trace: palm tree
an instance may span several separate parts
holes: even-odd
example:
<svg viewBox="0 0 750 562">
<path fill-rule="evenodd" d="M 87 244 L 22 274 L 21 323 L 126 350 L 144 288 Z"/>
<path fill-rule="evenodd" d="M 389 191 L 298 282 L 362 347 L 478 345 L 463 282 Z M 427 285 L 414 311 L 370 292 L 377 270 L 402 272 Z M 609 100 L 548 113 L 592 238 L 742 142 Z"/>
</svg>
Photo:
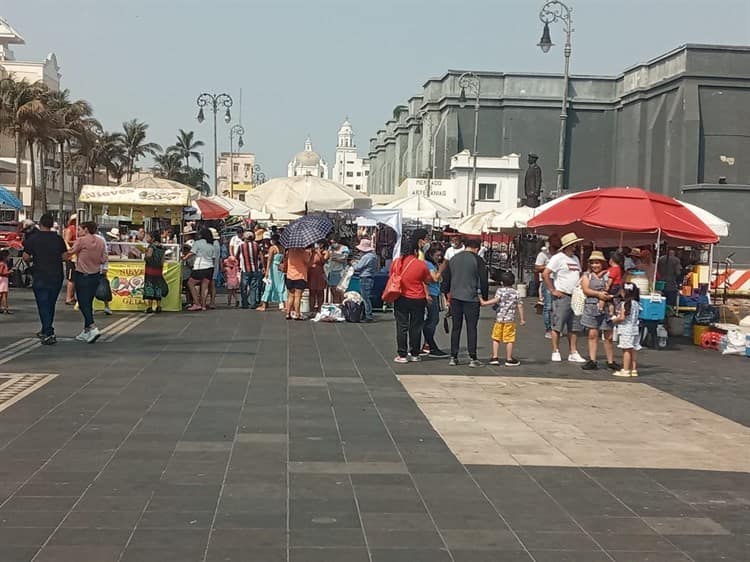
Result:
<svg viewBox="0 0 750 562">
<path fill-rule="evenodd" d="M 60 192 L 59 213 L 61 218 L 63 213 L 65 186 L 65 149 L 67 148 L 69 160 L 71 142 L 80 128 L 83 119 L 91 116 L 93 112 L 91 105 L 84 100 L 71 101 L 69 89 L 49 93 L 47 104 L 53 116 L 54 126 L 52 134 L 59 150 L 61 187 Z"/>
<path fill-rule="evenodd" d="M 15 191 L 16 197 L 21 198 L 21 178 L 22 168 L 21 164 L 27 143 L 25 133 L 32 133 L 34 127 L 39 124 L 39 120 L 47 117 L 45 103 L 41 100 L 44 87 L 40 82 L 32 84 L 25 80 L 18 81 L 12 78 L 5 78 L 0 81 L 0 129 L 12 133 L 15 139 L 16 175 L 16 184 Z M 34 173 L 32 152 L 32 184 Z M 32 206 L 34 197 L 32 188 Z"/>
<path fill-rule="evenodd" d="M 123 123 L 123 143 L 127 160 L 127 180 L 131 180 L 135 165 L 139 159 L 149 155 L 154 155 L 162 150 L 161 146 L 155 143 L 150 142 L 146 142 L 146 133 L 149 125 L 135 119 Z"/>
<path fill-rule="evenodd" d="M 168 148 L 168 152 L 173 152 L 179 155 L 180 158 L 184 160 L 185 169 L 190 167 L 190 159 L 194 158 L 197 162 L 201 163 L 201 153 L 196 150 L 197 149 L 204 146 L 204 142 L 199 140 L 194 140 L 194 131 L 189 131 L 187 132 L 182 129 L 179 129 L 176 144 Z"/>
<path fill-rule="evenodd" d="M 167 179 L 179 180 L 178 179 L 183 170 L 181 156 L 175 151 L 168 151 L 164 153 L 156 156 L 154 158 L 158 175 Z"/>
</svg>

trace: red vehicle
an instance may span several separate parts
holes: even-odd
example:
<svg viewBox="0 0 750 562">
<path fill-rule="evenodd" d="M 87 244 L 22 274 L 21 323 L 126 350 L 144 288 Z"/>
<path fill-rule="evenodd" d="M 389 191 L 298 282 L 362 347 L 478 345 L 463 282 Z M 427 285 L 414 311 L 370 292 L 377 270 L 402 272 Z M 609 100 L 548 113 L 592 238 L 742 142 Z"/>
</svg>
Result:
<svg viewBox="0 0 750 562">
<path fill-rule="evenodd" d="M 0 249 L 6 248 L 10 248 L 18 250 L 22 249 L 23 245 L 23 239 L 24 235 L 22 231 L 20 231 L 18 222 L 12 221 L 7 222 L 0 222 Z"/>
</svg>

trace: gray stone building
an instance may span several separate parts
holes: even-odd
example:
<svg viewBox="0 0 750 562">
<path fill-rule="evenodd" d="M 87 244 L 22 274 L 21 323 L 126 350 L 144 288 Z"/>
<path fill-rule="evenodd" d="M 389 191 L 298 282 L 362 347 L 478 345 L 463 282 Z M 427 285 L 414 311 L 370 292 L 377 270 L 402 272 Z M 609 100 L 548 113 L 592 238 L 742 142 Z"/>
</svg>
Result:
<svg viewBox="0 0 750 562">
<path fill-rule="evenodd" d="M 692 201 L 728 219 L 736 217 L 738 208 L 750 215 L 750 191 L 736 187 L 750 184 L 750 47 L 739 47 L 688 44 L 613 76 L 572 76 L 570 83 L 570 101 L 564 187 L 577 191 L 599 186 L 632 185 Z M 392 117 L 370 142 L 371 171 L 369 188 L 371 194 L 393 194 L 404 178 L 426 175 L 431 168 L 435 178 L 448 178 L 450 157 L 472 145 L 474 117 L 472 101 L 460 108 L 458 79 L 462 71 L 448 71 L 444 76 L 426 81 L 422 92 L 394 110 Z M 545 194 L 549 196 L 556 183 L 560 104 L 563 82 L 561 75 L 491 72 L 477 72 L 481 82 L 478 155 L 487 156 L 538 153 L 543 171 Z M 750 246 L 750 220 L 732 223 L 732 235 L 726 246 Z M 416 116 L 421 111 L 428 112 L 421 120 Z M 703 186 L 683 191 L 684 186 Z M 742 259 L 750 264 L 750 254 Z"/>
</svg>

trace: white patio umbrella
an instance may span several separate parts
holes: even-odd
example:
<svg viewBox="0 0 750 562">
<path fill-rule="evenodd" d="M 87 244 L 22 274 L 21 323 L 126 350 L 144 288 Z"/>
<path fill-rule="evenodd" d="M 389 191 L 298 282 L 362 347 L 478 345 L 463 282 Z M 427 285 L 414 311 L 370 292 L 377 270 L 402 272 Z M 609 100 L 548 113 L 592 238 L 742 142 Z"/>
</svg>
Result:
<svg viewBox="0 0 750 562">
<path fill-rule="evenodd" d="M 498 212 L 490 210 L 473 214 L 466 217 L 458 222 L 455 227 L 461 234 L 475 235 L 479 235 L 485 232 L 489 231 L 492 221 L 499 216 Z"/>
<path fill-rule="evenodd" d="M 229 211 L 229 216 L 244 217 L 248 217 L 252 209 L 242 202 L 238 200 L 227 197 L 217 195 L 208 197 L 206 198 L 220 205 Z"/>
<path fill-rule="evenodd" d="M 443 204 L 419 194 L 415 194 L 404 198 L 393 201 L 382 206 L 382 208 L 391 209 L 401 209 L 403 217 L 407 219 L 431 221 L 435 219 L 453 219 L 460 218 L 461 214 L 459 210 L 449 207 Z"/>
<path fill-rule="evenodd" d="M 528 220 L 534 216 L 534 209 L 530 207 L 524 206 L 518 208 L 506 210 L 493 217 L 488 226 L 488 230 L 493 231 L 502 231 L 517 230 L 525 228 Z"/>
<path fill-rule="evenodd" d="M 307 212 L 352 209 L 367 209 L 371 207 L 371 199 L 345 186 L 329 180 L 312 176 L 297 176 L 271 179 L 247 195 L 246 204 L 254 209 L 264 209 L 272 213 L 292 213 L 301 214 Z"/>
</svg>

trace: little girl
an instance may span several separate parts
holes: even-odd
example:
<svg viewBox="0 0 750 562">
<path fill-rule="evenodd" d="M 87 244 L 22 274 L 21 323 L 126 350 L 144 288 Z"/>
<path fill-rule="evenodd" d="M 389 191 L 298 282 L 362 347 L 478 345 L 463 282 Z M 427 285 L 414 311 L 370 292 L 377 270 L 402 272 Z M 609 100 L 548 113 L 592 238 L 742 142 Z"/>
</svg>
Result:
<svg viewBox="0 0 750 562">
<path fill-rule="evenodd" d="M 613 321 L 618 327 L 618 347 L 623 350 L 623 369 L 613 372 L 613 375 L 621 377 L 638 377 L 637 366 L 637 351 L 641 348 L 640 343 L 639 315 L 641 310 L 639 290 L 637 286 L 629 282 L 624 284 L 621 294 L 623 299 L 619 306 L 618 313 Z"/>
<path fill-rule="evenodd" d="M 9 310 L 8 303 L 9 280 L 10 270 L 8 263 L 9 259 L 9 252 L 3 249 L 0 253 L 0 313 L 11 314 Z"/>
<path fill-rule="evenodd" d="M 236 307 L 239 306 L 238 292 L 240 287 L 240 278 L 239 263 L 236 257 L 232 256 L 228 256 L 223 263 L 228 299 L 228 306 L 232 305 L 233 299 Z"/>
</svg>

